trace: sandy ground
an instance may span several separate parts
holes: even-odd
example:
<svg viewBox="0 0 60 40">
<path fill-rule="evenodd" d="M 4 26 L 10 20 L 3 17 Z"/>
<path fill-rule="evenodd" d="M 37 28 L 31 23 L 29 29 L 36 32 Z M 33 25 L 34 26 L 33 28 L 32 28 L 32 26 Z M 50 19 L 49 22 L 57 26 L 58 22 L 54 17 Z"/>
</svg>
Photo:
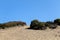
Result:
<svg viewBox="0 0 60 40">
<path fill-rule="evenodd" d="M 56 28 L 58 29 L 55 29 L 51 30 L 53 29 L 41 30 L 35 30 L 25 29 L 28 27 L 26 26 L 22 27 L 14 27 L 2 30 L 4 29 L 1 29 L 0 32 L 0 40 L 60 40 L 60 27 Z"/>
</svg>

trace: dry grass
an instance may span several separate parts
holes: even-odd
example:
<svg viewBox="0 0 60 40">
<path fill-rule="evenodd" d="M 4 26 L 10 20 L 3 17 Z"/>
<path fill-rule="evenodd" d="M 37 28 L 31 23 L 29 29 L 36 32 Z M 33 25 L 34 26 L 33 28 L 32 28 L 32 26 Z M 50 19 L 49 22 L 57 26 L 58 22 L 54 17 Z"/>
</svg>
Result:
<svg viewBox="0 0 60 40">
<path fill-rule="evenodd" d="M 6 29 L 1 29 L 0 32 L 0 40 L 60 40 L 60 27 L 56 28 L 57 29 L 52 29 L 40 30 L 33 30 L 25 29 L 29 27 L 25 26 L 23 27 L 14 27 Z"/>
</svg>

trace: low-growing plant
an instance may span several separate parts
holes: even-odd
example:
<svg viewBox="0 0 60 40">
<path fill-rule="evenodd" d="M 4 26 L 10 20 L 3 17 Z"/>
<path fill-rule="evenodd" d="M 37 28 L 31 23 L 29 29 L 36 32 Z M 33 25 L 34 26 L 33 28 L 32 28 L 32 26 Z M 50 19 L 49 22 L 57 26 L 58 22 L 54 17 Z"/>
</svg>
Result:
<svg viewBox="0 0 60 40">
<path fill-rule="evenodd" d="M 26 25 L 26 23 L 25 22 L 17 21 L 11 21 L 13 22 L 9 22 L 0 24 L 0 28 L 5 29 L 6 28 L 13 27 L 21 25 L 22 26 Z"/>
</svg>

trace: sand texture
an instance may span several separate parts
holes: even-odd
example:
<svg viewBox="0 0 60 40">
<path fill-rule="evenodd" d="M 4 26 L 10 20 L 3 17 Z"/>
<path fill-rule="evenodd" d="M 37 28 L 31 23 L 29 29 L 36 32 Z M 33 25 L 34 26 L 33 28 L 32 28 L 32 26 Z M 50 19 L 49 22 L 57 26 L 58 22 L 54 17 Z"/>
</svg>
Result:
<svg viewBox="0 0 60 40">
<path fill-rule="evenodd" d="M 22 27 L 15 27 L 9 28 L 2 30 L 4 29 L 0 29 L 0 40 L 60 40 L 60 27 L 57 28 L 52 30 L 52 29 L 41 30 L 37 30 L 25 29 L 28 27 L 26 26 Z"/>
</svg>

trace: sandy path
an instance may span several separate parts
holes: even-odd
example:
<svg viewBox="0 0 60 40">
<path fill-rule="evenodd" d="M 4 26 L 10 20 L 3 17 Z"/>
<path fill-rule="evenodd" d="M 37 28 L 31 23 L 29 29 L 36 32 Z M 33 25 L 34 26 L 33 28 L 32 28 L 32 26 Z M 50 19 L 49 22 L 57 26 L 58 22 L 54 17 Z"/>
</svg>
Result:
<svg viewBox="0 0 60 40">
<path fill-rule="evenodd" d="M 44 30 L 31 30 L 25 29 L 27 26 L 23 27 L 15 27 L 7 29 L 1 30 L 0 31 L 0 40 L 60 40 L 60 28 L 59 28 L 52 30 L 48 29 L 43 31 Z"/>
</svg>

